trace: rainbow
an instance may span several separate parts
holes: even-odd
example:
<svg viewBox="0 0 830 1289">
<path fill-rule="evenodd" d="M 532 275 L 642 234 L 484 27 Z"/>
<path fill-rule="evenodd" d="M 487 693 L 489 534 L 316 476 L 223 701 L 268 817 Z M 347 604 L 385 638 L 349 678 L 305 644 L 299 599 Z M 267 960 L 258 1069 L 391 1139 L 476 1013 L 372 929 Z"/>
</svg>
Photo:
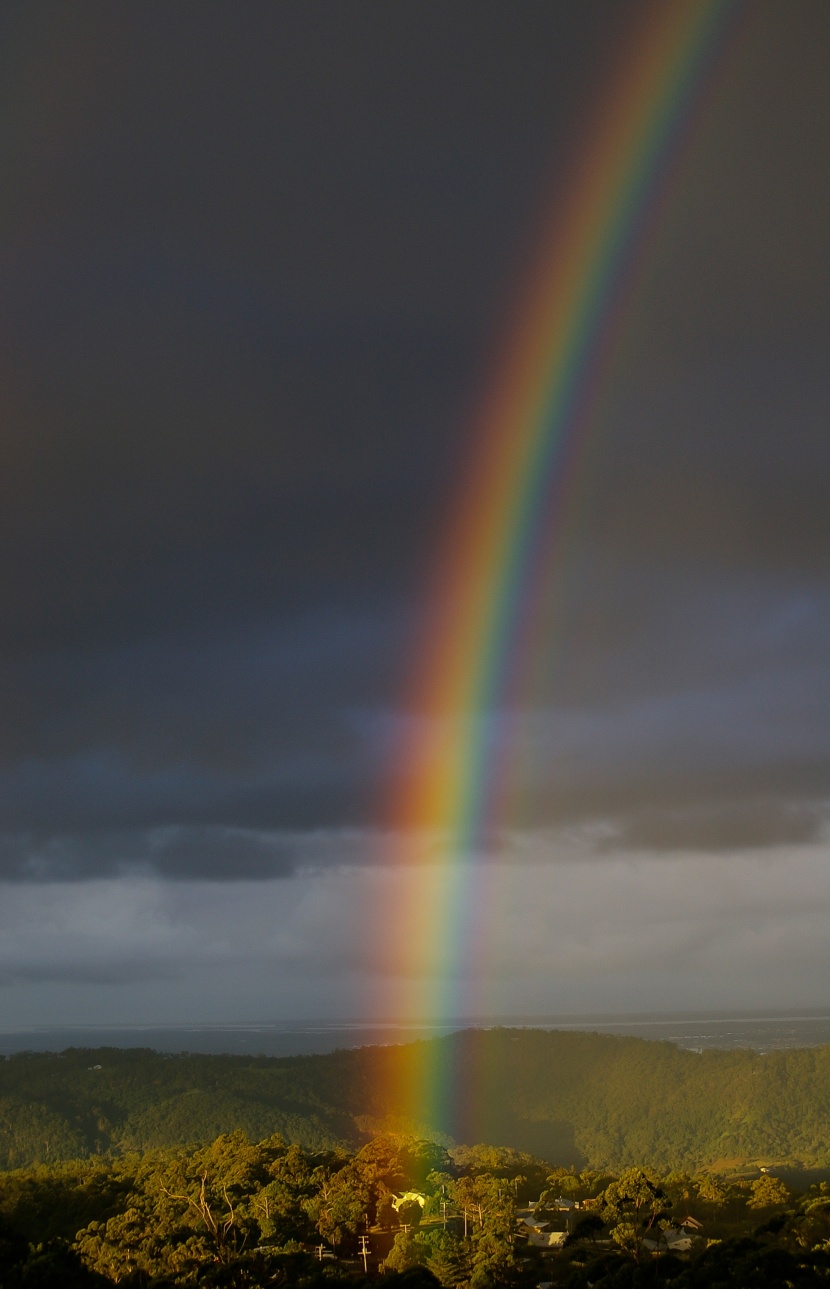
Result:
<svg viewBox="0 0 830 1289">
<path fill-rule="evenodd" d="M 557 543 L 561 543 L 569 501 L 614 360 L 619 354 L 632 298 L 667 203 L 677 188 L 684 156 L 703 119 L 738 24 L 737 0 L 658 0 L 646 7 L 589 129 L 574 175 L 554 199 L 552 216 L 520 298 L 519 310 L 476 422 L 473 457 L 439 561 L 410 707 L 412 714 L 391 816 L 393 835 L 421 839 L 430 857 L 415 873 L 404 912 L 392 919 L 401 988 L 393 1007 L 399 1018 L 422 1019 L 469 1015 L 478 1001 L 471 991 L 487 941 L 481 932 L 482 858 L 500 813 L 510 741 L 503 717 L 525 669 L 538 598 Z M 417 1121 L 449 1127 L 459 1076 L 425 1044 L 421 1062 L 414 1061 L 405 1100 Z"/>
</svg>

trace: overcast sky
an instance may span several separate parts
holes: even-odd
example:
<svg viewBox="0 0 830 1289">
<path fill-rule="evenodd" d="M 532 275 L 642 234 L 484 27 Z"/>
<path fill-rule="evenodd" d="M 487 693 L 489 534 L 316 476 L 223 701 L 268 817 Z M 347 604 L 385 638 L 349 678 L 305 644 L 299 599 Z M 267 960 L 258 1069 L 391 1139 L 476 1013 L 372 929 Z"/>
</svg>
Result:
<svg viewBox="0 0 830 1289">
<path fill-rule="evenodd" d="M 372 1014 L 384 1007 L 382 923 L 421 875 L 387 866 L 380 825 L 435 554 L 435 535 L 459 496 L 475 430 L 469 417 L 551 195 L 564 190 L 586 119 L 645 0 L 445 0 L 118 5 L 75 2 L 7 5 L 0 15 L 3 202 L 0 211 L 0 651 L 0 1024 L 242 1020 Z M 519 728 L 522 817 L 507 822 L 498 857 L 483 867 L 492 914 L 481 999 L 492 1013 L 830 1005 L 830 594 L 830 7 L 825 0 L 753 0 L 652 245 L 624 338 L 624 360 L 593 442 L 557 603 L 550 655 Z"/>
</svg>

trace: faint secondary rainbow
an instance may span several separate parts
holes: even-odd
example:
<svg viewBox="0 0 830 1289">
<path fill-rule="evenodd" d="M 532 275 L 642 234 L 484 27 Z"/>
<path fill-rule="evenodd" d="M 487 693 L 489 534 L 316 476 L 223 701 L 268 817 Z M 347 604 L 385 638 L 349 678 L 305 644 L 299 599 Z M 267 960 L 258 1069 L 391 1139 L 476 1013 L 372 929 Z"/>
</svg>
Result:
<svg viewBox="0 0 830 1289">
<path fill-rule="evenodd" d="M 578 463 L 601 401 L 604 381 L 619 346 L 632 289 L 640 278 L 661 213 L 714 84 L 739 11 L 737 0 L 660 0 L 649 4 L 589 129 L 576 171 L 556 196 L 549 224 L 476 428 L 474 453 L 451 531 L 442 549 L 410 704 L 413 714 L 390 823 L 395 836 L 420 839 L 432 852 L 429 862 L 416 870 L 406 909 L 392 915 L 389 952 L 400 980 L 409 980 L 392 1004 L 399 1017 L 430 1019 L 467 1015 L 485 1001 L 469 992 L 487 952 L 486 937 L 476 935 L 485 888 L 477 863 L 498 813 L 506 750 L 497 715 L 508 707 L 525 659 L 539 585 L 562 531 Z M 454 1078 L 425 1051 L 422 1068 L 412 1068 L 408 1101 L 414 1115 L 432 1123 L 450 1123 Z"/>
</svg>

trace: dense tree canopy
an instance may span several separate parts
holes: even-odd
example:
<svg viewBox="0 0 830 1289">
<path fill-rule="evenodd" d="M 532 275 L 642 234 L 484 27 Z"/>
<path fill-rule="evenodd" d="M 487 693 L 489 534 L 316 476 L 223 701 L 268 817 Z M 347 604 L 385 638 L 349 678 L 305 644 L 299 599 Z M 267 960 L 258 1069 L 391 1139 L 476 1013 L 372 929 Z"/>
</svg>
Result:
<svg viewBox="0 0 830 1289">
<path fill-rule="evenodd" d="M 206 1285 L 235 1289 L 296 1285 L 316 1289 L 369 1281 L 393 1289 L 531 1289 L 541 1281 L 576 1289 L 663 1284 L 673 1286 L 827 1285 L 830 1278 L 830 1183 L 816 1183 L 797 1196 L 774 1175 L 660 1175 L 634 1166 L 615 1176 L 553 1168 L 512 1148 L 485 1147 L 446 1149 L 398 1135 L 375 1137 L 355 1153 L 305 1150 L 274 1135 L 255 1143 L 239 1130 L 198 1147 L 158 1149 L 0 1174 L 0 1283 L 4 1289 L 104 1289 L 113 1283 L 135 1289 Z M 528 1238 L 529 1222 L 567 1222 L 567 1237 L 544 1253 Z M 522 1210 L 528 1175 L 540 1180 L 540 1202 Z M 410 1206 L 386 1202 L 411 1195 Z"/>
</svg>

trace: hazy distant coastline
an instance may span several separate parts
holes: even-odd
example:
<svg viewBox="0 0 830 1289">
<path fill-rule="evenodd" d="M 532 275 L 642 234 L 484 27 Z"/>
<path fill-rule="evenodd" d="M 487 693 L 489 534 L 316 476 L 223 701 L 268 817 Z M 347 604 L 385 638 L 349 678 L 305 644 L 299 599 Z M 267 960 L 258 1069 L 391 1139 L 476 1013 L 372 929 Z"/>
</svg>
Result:
<svg viewBox="0 0 830 1289">
<path fill-rule="evenodd" d="M 57 1051 L 72 1047 L 141 1047 L 163 1052 L 188 1051 L 207 1054 L 250 1054 L 281 1056 L 324 1054 L 339 1049 L 404 1042 L 438 1036 L 466 1028 L 489 1028 L 500 1025 L 537 1029 L 581 1030 L 669 1041 L 687 1050 L 752 1048 L 764 1052 L 830 1044 L 830 1008 L 824 1011 L 704 1013 L 544 1016 L 481 1019 L 419 1026 L 403 1026 L 393 1023 L 312 1019 L 277 1022 L 210 1025 L 33 1027 L 0 1030 L 0 1055 L 23 1051 Z"/>
</svg>

